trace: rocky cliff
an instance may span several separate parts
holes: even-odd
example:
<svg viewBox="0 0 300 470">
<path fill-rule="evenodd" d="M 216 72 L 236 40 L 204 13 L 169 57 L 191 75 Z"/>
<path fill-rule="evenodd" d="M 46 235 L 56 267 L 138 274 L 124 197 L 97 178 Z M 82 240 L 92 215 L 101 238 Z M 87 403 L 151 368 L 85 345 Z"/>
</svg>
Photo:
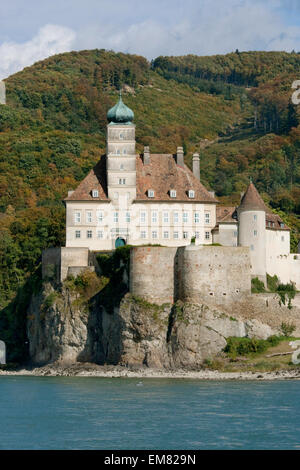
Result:
<svg viewBox="0 0 300 470">
<path fill-rule="evenodd" d="M 87 302 L 64 286 L 56 291 L 50 283 L 45 283 L 42 293 L 32 298 L 28 314 L 28 335 L 30 346 L 30 356 L 33 363 L 38 364 L 50 363 L 56 361 L 67 364 L 79 362 L 90 362 L 100 364 L 119 364 L 138 367 L 145 366 L 153 368 L 181 368 L 194 369 L 200 367 L 205 359 L 211 358 L 220 353 L 226 344 L 226 338 L 233 336 L 241 337 L 245 336 L 265 339 L 273 334 L 279 334 L 282 317 L 296 324 L 297 328 L 296 335 L 300 332 L 299 309 L 289 310 L 285 307 L 279 306 L 278 299 L 258 299 L 254 296 L 229 311 L 205 305 L 178 302 L 174 304 L 154 305 L 127 293 L 116 302 L 108 307 L 100 296 L 94 296 Z M 263 322 L 258 320 L 261 311 Z"/>
</svg>

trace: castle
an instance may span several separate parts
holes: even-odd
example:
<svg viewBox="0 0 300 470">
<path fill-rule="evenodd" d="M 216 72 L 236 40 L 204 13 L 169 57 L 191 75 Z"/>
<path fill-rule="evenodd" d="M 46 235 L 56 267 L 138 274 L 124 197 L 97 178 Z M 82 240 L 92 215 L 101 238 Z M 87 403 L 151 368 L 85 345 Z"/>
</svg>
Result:
<svg viewBox="0 0 300 470">
<path fill-rule="evenodd" d="M 277 275 L 282 283 L 294 282 L 300 290 L 300 255 L 290 253 L 290 230 L 280 217 L 267 208 L 252 182 L 249 185 L 238 207 L 227 207 L 219 206 L 213 192 L 208 191 L 200 182 L 200 154 L 194 153 L 192 171 L 185 165 L 183 148 L 178 146 L 176 154 L 151 154 L 149 148 L 145 146 L 143 155 L 136 155 L 134 112 L 124 104 L 120 93 L 118 103 L 108 111 L 107 140 L 106 153 L 74 191 L 69 191 L 66 201 L 66 247 L 46 250 L 43 254 L 43 270 L 45 274 L 50 263 L 58 269 L 58 279 L 63 280 L 70 274 L 76 274 L 85 267 L 93 268 L 93 253 L 99 251 L 110 251 L 127 243 L 134 246 L 149 245 L 159 245 L 170 248 L 189 247 L 193 239 L 197 253 L 201 253 L 200 247 L 216 244 L 223 246 L 221 259 L 228 256 L 224 254 L 231 252 L 227 262 L 238 265 L 242 251 L 238 247 L 246 247 L 249 252 L 249 275 L 266 282 L 266 274 Z M 223 247 L 228 247 L 227 253 Z"/>
</svg>

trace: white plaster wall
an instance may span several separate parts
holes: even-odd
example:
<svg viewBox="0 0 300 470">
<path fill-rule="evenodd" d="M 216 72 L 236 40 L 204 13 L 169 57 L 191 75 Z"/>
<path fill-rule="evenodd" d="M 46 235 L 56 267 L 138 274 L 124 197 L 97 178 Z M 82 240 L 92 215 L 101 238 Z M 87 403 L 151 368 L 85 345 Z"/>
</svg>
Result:
<svg viewBox="0 0 300 470">
<path fill-rule="evenodd" d="M 196 203 L 153 203 L 149 202 L 141 203 L 131 203 L 124 194 L 114 201 L 105 203 L 94 201 L 87 202 L 67 201 L 66 205 L 67 209 L 66 247 L 88 247 L 91 251 L 104 250 L 112 250 L 115 246 L 115 241 L 118 236 L 122 236 L 128 244 L 136 245 L 149 244 L 160 244 L 164 246 L 180 246 L 189 245 L 192 238 L 197 232 L 199 236 L 196 240 L 196 244 L 212 244 L 211 230 L 215 225 L 215 216 L 216 208 L 215 204 L 207 205 Z M 81 212 L 81 223 L 75 223 L 75 212 Z M 210 223 L 205 223 L 205 211 L 210 213 Z M 92 212 L 92 222 L 87 222 L 87 212 Z M 96 216 L 99 211 L 104 215 L 101 223 Z M 195 213 L 199 213 L 199 223 L 195 223 Z M 97 238 L 97 231 L 103 232 L 103 238 Z M 80 230 L 81 234 L 80 238 L 75 237 L 76 230 Z M 174 213 L 178 213 L 178 223 L 175 223 Z M 87 238 L 87 231 L 92 231 L 92 238 Z M 145 213 L 145 222 L 141 218 L 141 212 Z M 118 212 L 118 222 L 114 218 L 114 214 Z M 188 216 L 185 222 L 183 216 L 184 212 Z M 146 232 L 146 238 L 141 237 L 142 232 Z M 130 216 L 130 223 L 126 218 L 128 212 Z M 168 232 L 168 238 L 164 238 L 164 232 Z M 174 238 L 174 232 L 178 232 L 178 238 Z M 205 232 L 209 233 L 209 238 L 205 239 Z M 169 217 L 165 222 L 165 212 Z M 187 239 L 182 235 L 187 232 Z M 158 238 L 154 238 L 154 231 Z M 156 212 L 156 222 L 154 216 Z"/>
<path fill-rule="evenodd" d="M 266 276 L 266 244 L 265 211 L 241 211 L 238 215 L 239 224 L 238 243 L 239 246 L 249 247 L 250 249 L 251 268 L 252 276 L 258 277 L 265 282 Z M 254 234 L 256 230 L 257 235 Z"/>
<path fill-rule="evenodd" d="M 238 225 L 236 224 L 219 224 L 219 229 L 214 236 L 214 243 L 219 243 L 224 246 L 231 246 L 233 247 L 238 245 Z"/>
<path fill-rule="evenodd" d="M 296 288 L 300 291 L 300 255 L 298 254 L 291 254 L 289 255 L 290 265 L 290 281 L 294 282 L 296 284 Z"/>
<path fill-rule="evenodd" d="M 281 283 L 286 283 L 290 282 L 290 274 L 291 276 L 290 267 L 290 235 L 289 231 L 277 230 L 266 229 L 266 272 L 272 276 L 277 275 Z"/>
</svg>

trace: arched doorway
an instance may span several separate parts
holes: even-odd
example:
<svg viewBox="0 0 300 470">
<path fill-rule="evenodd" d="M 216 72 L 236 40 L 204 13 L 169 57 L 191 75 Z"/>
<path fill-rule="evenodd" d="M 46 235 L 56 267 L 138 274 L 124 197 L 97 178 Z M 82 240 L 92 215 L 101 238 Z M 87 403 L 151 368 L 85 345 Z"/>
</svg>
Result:
<svg viewBox="0 0 300 470">
<path fill-rule="evenodd" d="M 122 238 L 118 237 L 115 242 L 115 248 L 116 248 L 126 245 L 126 241 Z"/>
</svg>

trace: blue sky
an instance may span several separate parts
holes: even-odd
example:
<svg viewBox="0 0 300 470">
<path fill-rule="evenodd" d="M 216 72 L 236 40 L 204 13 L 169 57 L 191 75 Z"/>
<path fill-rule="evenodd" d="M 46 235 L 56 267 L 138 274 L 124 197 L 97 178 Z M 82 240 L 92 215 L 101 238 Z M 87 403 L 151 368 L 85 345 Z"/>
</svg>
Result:
<svg viewBox="0 0 300 470">
<path fill-rule="evenodd" d="M 300 50 L 300 0 L 134 0 L 0 0 L 0 78 L 4 78 L 28 65 L 54 54 L 66 51 L 97 48 L 140 54 L 150 59 L 163 55 L 181 55 L 190 53 L 202 55 L 221 54 L 233 51 L 237 48 L 241 50 Z"/>
</svg>

